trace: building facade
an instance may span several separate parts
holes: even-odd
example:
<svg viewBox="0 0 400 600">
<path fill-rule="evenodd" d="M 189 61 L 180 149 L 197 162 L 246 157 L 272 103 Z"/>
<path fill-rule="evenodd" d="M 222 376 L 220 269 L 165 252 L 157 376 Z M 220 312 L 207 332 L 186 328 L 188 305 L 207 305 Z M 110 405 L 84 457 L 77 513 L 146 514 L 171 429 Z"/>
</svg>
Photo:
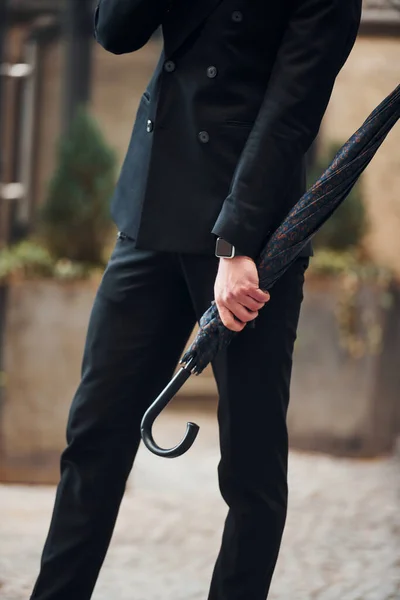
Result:
<svg viewBox="0 0 400 600">
<path fill-rule="evenodd" d="M 82 83 L 73 79 L 86 77 L 78 67 L 81 63 L 74 38 L 66 24 L 71 17 L 71 6 L 81 11 L 85 0 L 9 0 L 11 7 L 6 59 L 9 64 L 26 62 L 32 66 L 32 75 L 26 78 L 7 77 L 5 100 L 7 116 L 3 133 L 6 150 L 4 182 L 22 184 L 13 189 L 22 197 L 2 201 L 0 239 L 11 239 L 5 225 L 9 224 L 11 206 L 15 212 L 13 223 L 17 233 L 19 228 L 34 229 L 36 209 L 45 198 L 49 179 L 55 168 L 57 141 L 63 130 L 68 112 L 67 97 L 75 101 L 71 88 L 82 89 Z M 362 24 L 357 42 L 348 62 L 339 77 L 322 127 L 321 142 L 344 142 L 380 100 L 398 84 L 400 77 L 400 0 L 364 0 Z M 138 102 L 158 58 L 161 40 L 155 39 L 140 51 L 130 55 L 114 56 L 106 52 L 94 42 L 88 23 L 86 35 L 90 48 L 91 65 L 87 67 L 87 94 L 92 112 L 98 120 L 110 144 L 116 149 L 121 163 L 127 147 Z M 400 199 L 397 191 L 400 187 L 400 130 L 395 127 L 364 176 L 364 192 L 371 224 L 367 242 L 372 255 L 399 270 L 400 238 L 397 234 L 400 223 Z M 96 1 L 87 0 L 89 10 Z M 75 54 L 67 49 L 75 46 Z"/>
</svg>

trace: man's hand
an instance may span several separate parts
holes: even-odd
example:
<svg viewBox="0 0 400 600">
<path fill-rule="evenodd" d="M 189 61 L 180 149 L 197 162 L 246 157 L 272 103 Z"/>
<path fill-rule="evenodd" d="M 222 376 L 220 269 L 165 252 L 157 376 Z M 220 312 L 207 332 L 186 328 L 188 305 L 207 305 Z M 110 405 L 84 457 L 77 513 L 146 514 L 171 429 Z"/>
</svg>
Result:
<svg viewBox="0 0 400 600">
<path fill-rule="evenodd" d="M 257 269 L 254 262 L 250 257 L 238 256 L 232 259 L 222 258 L 220 259 L 218 272 L 215 283 L 214 291 L 216 304 L 222 321 L 227 328 L 237 332 L 242 331 L 248 322 L 254 320 L 258 315 L 258 311 L 269 301 L 270 297 L 268 292 L 263 292 L 259 287 L 259 279 Z"/>
</svg>

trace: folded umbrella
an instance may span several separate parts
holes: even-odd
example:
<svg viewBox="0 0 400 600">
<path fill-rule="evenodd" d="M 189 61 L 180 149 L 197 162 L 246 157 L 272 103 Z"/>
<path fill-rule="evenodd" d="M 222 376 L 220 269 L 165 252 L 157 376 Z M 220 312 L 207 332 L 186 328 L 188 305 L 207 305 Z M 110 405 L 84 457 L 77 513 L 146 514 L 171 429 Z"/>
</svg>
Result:
<svg viewBox="0 0 400 600">
<path fill-rule="evenodd" d="M 260 281 L 259 285 L 262 290 L 270 290 L 277 281 L 295 260 L 307 243 L 345 199 L 400 116 L 400 84 L 371 114 L 358 130 L 339 151 L 330 165 L 318 180 L 302 197 L 295 205 L 275 232 L 269 239 L 256 262 Z M 181 360 L 182 367 L 144 415 L 141 426 L 142 439 L 148 449 L 159 456 L 170 457 L 180 456 L 190 448 L 196 438 L 199 428 L 195 423 L 188 423 L 185 437 L 178 445 L 170 449 L 162 449 L 154 441 L 152 434 L 152 425 L 157 417 L 192 373 L 200 374 L 221 349 L 227 346 L 237 333 L 226 328 L 221 321 L 216 305 L 214 301 L 200 320 L 200 328 L 194 341 Z"/>
</svg>

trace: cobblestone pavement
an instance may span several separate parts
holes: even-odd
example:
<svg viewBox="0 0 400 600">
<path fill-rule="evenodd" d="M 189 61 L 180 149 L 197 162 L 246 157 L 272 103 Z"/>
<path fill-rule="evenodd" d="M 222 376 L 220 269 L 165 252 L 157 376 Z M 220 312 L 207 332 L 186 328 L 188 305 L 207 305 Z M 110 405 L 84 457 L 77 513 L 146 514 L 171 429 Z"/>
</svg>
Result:
<svg viewBox="0 0 400 600">
<path fill-rule="evenodd" d="M 372 461 L 349 461 L 292 452 L 290 460 L 290 509 L 280 557 L 270 595 L 270 600 L 400 600 L 400 458 Z M 99 600 L 206 600 L 209 581 L 217 552 L 226 509 L 217 490 L 216 468 L 218 457 L 217 432 L 213 413 L 195 411 L 189 414 L 171 412 L 164 415 L 156 430 L 157 438 L 161 443 L 172 444 L 182 435 L 187 415 L 201 425 L 200 437 L 191 451 L 182 458 L 168 461 L 155 457 L 141 448 L 120 515 L 111 547 L 93 598 Z M 27 600 L 37 571 L 40 552 L 47 529 L 54 496 L 54 487 L 0 486 L 0 600 Z"/>
</svg>

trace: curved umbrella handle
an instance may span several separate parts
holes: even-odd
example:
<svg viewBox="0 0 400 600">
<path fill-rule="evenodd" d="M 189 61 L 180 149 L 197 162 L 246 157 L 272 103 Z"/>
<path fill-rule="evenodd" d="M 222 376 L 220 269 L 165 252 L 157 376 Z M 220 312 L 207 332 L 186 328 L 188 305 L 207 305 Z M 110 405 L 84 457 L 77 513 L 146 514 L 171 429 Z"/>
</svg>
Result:
<svg viewBox="0 0 400 600">
<path fill-rule="evenodd" d="M 192 373 L 190 366 L 193 361 L 192 359 L 183 367 L 178 372 L 167 386 L 161 393 L 144 414 L 141 424 L 141 433 L 142 439 L 146 447 L 153 453 L 160 457 L 173 458 L 183 455 L 193 444 L 197 436 L 199 429 L 197 424 L 189 422 L 184 437 L 180 443 L 171 449 L 163 449 L 155 443 L 152 433 L 152 427 L 156 419 L 171 400 L 191 375 Z"/>
</svg>

